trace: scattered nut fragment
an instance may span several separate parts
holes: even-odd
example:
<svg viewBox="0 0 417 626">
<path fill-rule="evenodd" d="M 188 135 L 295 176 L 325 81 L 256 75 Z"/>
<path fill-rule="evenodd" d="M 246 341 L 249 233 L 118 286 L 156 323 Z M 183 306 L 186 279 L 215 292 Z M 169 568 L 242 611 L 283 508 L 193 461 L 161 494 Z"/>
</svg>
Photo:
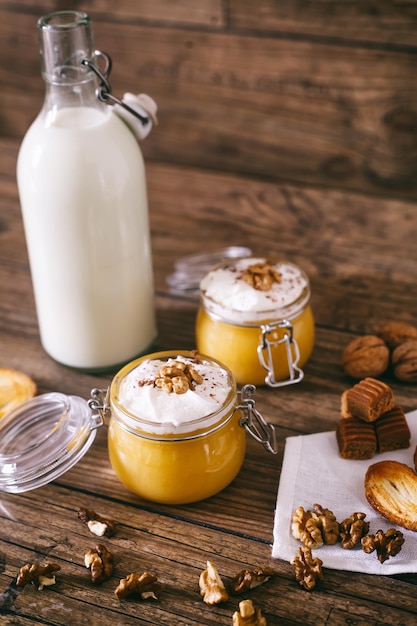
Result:
<svg viewBox="0 0 417 626">
<path fill-rule="evenodd" d="M 275 569 L 267 567 L 262 568 L 260 567 L 252 570 L 242 570 L 233 578 L 230 584 L 230 592 L 236 595 L 244 592 L 249 589 L 253 589 L 258 586 L 266 582 L 277 573 Z"/>
<path fill-rule="evenodd" d="M 369 532 L 369 522 L 365 521 L 366 514 L 361 512 L 355 512 L 349 517 L 342 521 L 340 525 L 340 536 L 342 549 L 351 549 L 360 543 L 362 538 Z"/>
<path fill-rule="evenodd" d="M 341 358 L 341 364 L 346 374 L 356 379 L 371 377 L 376 377 L 385 372 L 388 367 L 390 354 L 389 349 L 385 343 L 381 338 L 374 335 L 365 335 L 355 339 L 348 344 L 343 351 Z"/>
<path fill-rule="evenodd" d="M 86 552 L 84 560 L 86 566 L 91 572 L 91 579 L 94 584 L 100 584 L 111 577 L 113 570 L 113 559 L 112 555 L 103 544 L 97 544 L 95 549 L 90 549 Z"/>
<path fill-rule="evenodd" d="M 417 383 L 417 339 L 415 340 L 410 340 L 406 341 L 395 348 L 391 356 L 394 376 L 399 380 L 404 382 Z"/>
<path fill-rule="evenodd" d="M 199 580 L 200 594 L 203 598 L 204 602 L 209 605 L 215 605 L 227 601 L 229 597 L 222 580 L 218 572 L 216 565 L 212 561 L 207 561 L 207 569 L 200 574 Z"/>
<path fill-rule="evenodd" d="M 390 528 L 385 533 L 379 529 L 375 535 L 369 534 L 362 538 L 361 542 L 363 550 L 368 554 L 369 554 L 376 550 L 378 560 L 382 563 L 391 557 L 396 556 L 400 551 L 404 541 L 403 533 L 393 528 Z"/>
<path fill-rule="evenodd" d="M 46 563 L 45 565 L 33 564 L 28 563 L 21 568 L 17 577 L 16 584 L 18 586 L 24 586 L 29 583 L 31 583 L 37 586 L 38 590 L 42 590 L 46 586 L 56 584 L 55 573 L 61 569 L 60 565 L 53 563 Z"/>
<path fill-rule="evenodd" d="M 300 547 L 298 551 L 298 556 L 295 556 L 290 563 L 294 566 L 296 581 L 308 591 L 313 589 L 319 581 L 323 579 L 322 570 L 322 561 L 318 558 L 313 559 L 312 554 L 310 549 L 306 547 Z"/>
<path fill-rule="evenodd" d="M 164 366 L 160 369 L 155 379 L 154 383 L 156 387 L 163 389 L 168 393 L 182 394 L 187 392 L 189 390 L 193 390 L 195 384 L 201 384 L 203 380 L 202 376 L 188 363 L 182 361 L 176 360 Z"/>
<path fill-rule="evenodd" d="M 386 343 L 391 351 L 401 344 L 409 340 L 417 340 L 417 327 L 409 323 L 398 321 L 389 321 L 382 326 L 377 335 Z"/>
<path fill-rule="evenodd" d="M 156 575 L 148 572 L 143 572 L 142 574 L 134 573 L 129 574 L 126 578 L 120 580 L 119 584 L 114 593 L 119 600 L 133 595 L 138 595 L 141 600 L 159 600 L 162 589 L 162 585 L 158 581 Z"/>
<path fill-rule="evenodd" d="M 332 511 L 328 509 L 324 509 L 318 504 L 314 504 L 314 510 L 305 511 L 302 506 L 298 507 L 293 514 L 291 528 L 294 538 L 299 539 L 307 547 L 313 549 L 321 547 L 323 544 L 332 545 L 336 544 L 339 539 L 339 525 Z"/>
<path fill-rule="evenodd" d="M 267 626 L 267 620 L 263 617 L 260 609 L 254 607 L 252 600 L 248 599 L 240 602 L 239 605 L 239 611 L 236 611 L 233 615 L 233 626 Z"/>
<path fill-rule="evenodd" d="M 256 263 L 248 266 L 242 275 L 243 280 L 255 289 L 261 291 L 269 291 L 272 287 L 274 283 L 281 283 L 282 279 L 281 275 L 268 261 L 263 263 Z"/>
<path fill-rule="evenodd" d="M 80 508 L 78 511 L 78 518 L 86 524 L 89 529 L 91 533 L 101 537 L 101 536 L 105 535 L 110 537 L 114 535 L 116 531 L 116 523 L 112 520 L 103 517 L 97 514 L 94 510 Z"/>
</svg>

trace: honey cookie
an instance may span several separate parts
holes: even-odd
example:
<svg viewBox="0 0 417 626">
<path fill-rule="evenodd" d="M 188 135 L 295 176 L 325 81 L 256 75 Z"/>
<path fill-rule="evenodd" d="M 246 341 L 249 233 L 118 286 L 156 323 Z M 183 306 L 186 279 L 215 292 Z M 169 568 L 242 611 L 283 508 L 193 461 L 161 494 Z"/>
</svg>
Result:
<svg viewBox="0 0 417 626">
<path fill-rule="evenodd" d="M 35 383 L 29 376 L 22 372 L 13 369 L 5 368 L 0 368 L 0 418 L 17 406 L 27 400 L 35 396 L 37 392 L 37 388 Z"/>
</svg>

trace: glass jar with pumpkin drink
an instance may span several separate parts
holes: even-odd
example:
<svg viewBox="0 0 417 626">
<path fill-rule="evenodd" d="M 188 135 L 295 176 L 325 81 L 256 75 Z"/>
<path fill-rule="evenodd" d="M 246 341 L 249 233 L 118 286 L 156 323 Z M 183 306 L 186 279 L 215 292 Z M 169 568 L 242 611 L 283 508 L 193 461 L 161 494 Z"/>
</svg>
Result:
<svg viewBox="0 0 417 626">
<path fill-rule="evenodd" d="M 297 265 L 283 260 L 260 257 L 247 257 L 225 262 L 214 268 L 202 279 L 200 286 L 201 303 L 196 322 L 196 343 L 198 350 L 219 360 L 229 367 L 238 383 L 252 382 L 256 385 L 283 386 L 301 381 L 304 374 L 302 369 L 312 353 L 315 335 L 314 320 L 310 302 L 310 286 L 308 276 Z"/>
<path fill-rule="evenodd" d="M 108 434 L 109 455 L 112 466 L 119 479 L 133 492 L 146 499 L 167 504 L 183 504 L 208 498 L 223 489 L 236 477 L 243 463 L 246 447 L 246 429 L 271 452 L 276 453 L 275 432 L 273 426 L 265 422 L 254 406 L 252 395 L 255 386 L 249 384 L 239 392 L 232 374 L 227 367 L 213 359 L 185 351 L 177 353 L 170 351 L 148 355 L 132 362 L 121 370 L 112 381 L 109 392 L 108 404 L 111 415 Z M 262 441 L 257 435 L 261 432 L 267 435 Z"/>
</svg>

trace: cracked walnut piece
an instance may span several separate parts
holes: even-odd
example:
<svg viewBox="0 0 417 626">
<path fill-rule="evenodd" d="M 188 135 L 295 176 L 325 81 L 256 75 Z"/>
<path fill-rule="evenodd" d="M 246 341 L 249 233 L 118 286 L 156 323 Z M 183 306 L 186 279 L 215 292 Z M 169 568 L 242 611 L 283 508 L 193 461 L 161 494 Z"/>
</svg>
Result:
<svg viewBox="0 0 417 626">
<path fill-rule="evenodd" d="M 110 537 L 114 535 L 116 531 L 116 523 L 112 520 L 103 517 L 98 514 L 93 510 L 80 508 L 78 511 L 78 518 L 85 523 L 91 532 L 97 536 L 101 536 L 106 535 Z"/>
<path fill-rule="evenodd" d="M 355 512 L 348 518 L 342 521 L 340 525 L 340 533 L 341 545 L 343 549 L 351 549 L 360 543 L 362 539 L 369 531 L 369 522 L 365 522 L 366 514 L 361 512 Z"/>
<path fill-rule="evenodd" d="M 227 601 L 229 597 L 222 580 L 218 572 L 216 565 L 212 561 L 207 561 L 207 569 L 200 574 L 199 580 L 200 594 L 203 598 L 204 602 L 209 605 L 215 605 Z"/>
<path fill-rule="evenodd" d="M 195 384 L 201 384 L 203 380 L 202 376 L 188 363 L 182 361 L 176 360 L 174 362 L 161 367 L 155 380 L 155 386 L 164 390 L 168 393 L 182 394 L 187 392 L 188 390 L 192 390 Z"/>
<path fill-rule="evenodd" d="M 55 573 L 61 569 L 60 565 L 53 563 L 48 563 L 44 565 L 34 564 L 28 563 L 21 568 L 17 577 L 16 584 L 18 586 L 24 586 L 29 583 L 35 584 L 40 592 L 45 586 L 56 584 Z"/>
<path fill-rule="evenodd" d="M 230 592 L 236 595 L 244 592 L 250 589 L 253 589 L 266 582 L 278 572 L 275 569 L 267 567 L 262 568 L 261 567 L 251 570 L 242 570 L 233 578 L 230 584 Z"/>
<path fill-rule="evenodd" d="M 156 575 L 148 572 L 143 572 L 142 574 L 134 573 L 129 574 L 126 578 L 120 580 L 119 584 L 114 593 L 118 599 L 126 598 L 132 595 L 138 595 L 141 600 L 159 600 L 162 588 L 162 584 L 158 582 Z"/>
<path fill-rule="evenodd" d="M 94 584 L 100 584 L 111 577 L 113 570 L 113 559 L 112 555 L 103 544 L 97 544 L 95 549 L 89 549 L 85 555 L 84 561 L 86 567 L 90 569 L 91 575 L 91 579 Z"/>
<path fill-rule="evenodd" d="M 296 581 L 307 590 L 309 591 L 313 589 L 319 581 L 323 579 L 322 570 L 323 562 L 318 558 L 313 559 L 312 554 L 310 549 L 305 547 L 300 547 L 298 551 L 298 556 L 296 556 L 292 559 L 291 563 L 294 567 Z"/>
<path fill-rule="evenodd" d="M 382 564 L 391 557 L 396 556 L 400 551 L 405 540 L 401 531 L 391 528 L 384 533 L 382 530 L 378 530 L 375 535 L 370 534 L 362 538 L 361 542 L 363 550 L 368 554 L 376 551 L 378 559 Z"/>
<path fill-rule="evenodd" d="M 263 263 L 256 263 L 249 266 L 247 268 L 242 275 L 243 280 L 256 290 L 261 291 L 270 291 L 274 283 L 281 283 L 282 279 L 281 275 L 268 261 Z"/>
<path fill-rule="evenodd" d="M 324 509 L 318 504 L 314 504 L 314 509 L 305 511 L 302 506 L 298 507 L 293 514 L 291 528 L 294 538 L 299 539 L 308 548 L 313 549 L 318 548 L 324 545 L 335 545 L 339 539 L 339 525 L 332 511 L 328 509 Z"/>
<path fill-rule="evenodd" d="M 260 609 L 254 607 L 252 600 L 248 599 L 240 602 L 239 605 L 239 611 L 236 611 L 233 615 L 233 626 L 267 626 L 267 620 L 263 617 Z"/>
</svg>

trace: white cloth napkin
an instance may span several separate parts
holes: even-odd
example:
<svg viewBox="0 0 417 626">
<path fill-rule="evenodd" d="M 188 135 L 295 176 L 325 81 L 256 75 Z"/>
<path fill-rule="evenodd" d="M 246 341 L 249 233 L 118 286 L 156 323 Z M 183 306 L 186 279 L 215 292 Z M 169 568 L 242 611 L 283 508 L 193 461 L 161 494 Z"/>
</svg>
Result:
<svg viewBox="0 0 417 626">
<path fill-rule="evenodd" d="M 417 442 L 417 410 L 406 414 L 411 433 L 410 448 L 375 455 L 371 460 L 358 461 L 342 459 L 339 454 L 335 431 L 303 436 L 287 437 L 278 492 L 274 524 L 274 539 L 272 553 L 273 557 L 290 561 L 297 555 L 301 542 L 293 538 L 291 531 L 292 514 L 298 506 L 303 506 L 305 510 L 312 509 L 315 502 L 332 511 L 340 523 L 354 512 L 366 513 L 365 521 L 370 522 L 370 533 L 374 534 L 380 529 L 384 531 L 394 527 L 403 532 L 405 541 L 399 554 L 381 564 L 377 558 L 376 553 L 366 554 L 360 546 L 350 550 L 344 550 L 339 543 L 334 546 L 324 546 L 312 551 L 313 556 L 322 559 L 324 568 L 390 575 L 400 573 L 417 573 L 417 532 L 406 530 L 386 520 L 375 512 L 366 499 L 364 489 L 364 476 L 369 465 L 385 459 L 394 459 L 413 467 L 413 457 Z"/>
</svg>

